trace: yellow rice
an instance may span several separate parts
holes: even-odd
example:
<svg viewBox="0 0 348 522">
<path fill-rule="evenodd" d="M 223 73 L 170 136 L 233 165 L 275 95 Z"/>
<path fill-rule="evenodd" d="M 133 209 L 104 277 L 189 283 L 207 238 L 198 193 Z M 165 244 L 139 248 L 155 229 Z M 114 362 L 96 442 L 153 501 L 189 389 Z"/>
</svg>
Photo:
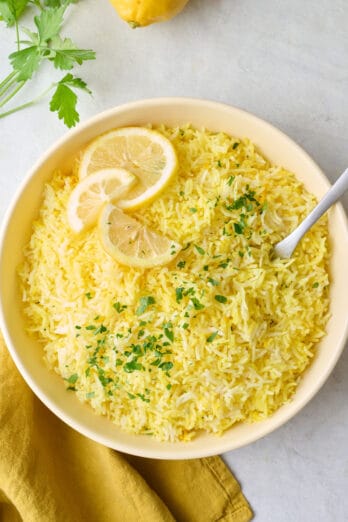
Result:
<svg viewBox="0 0 348 522">
<path fill-rule="evenodd" d="M 63 175 L 57 171 L 46 186 L 39 217 L 35 223 L 20 274 L 24 306 L 29 332 L 43 342 L 47 366 L 62 376 L 69 393 L 76 393 L 79 399 L 89 403 L 97 414 L 107 415 L 115 424 L 130 432 L 152 435 L 160 440 L 189 440 L 201 430 L 218 434 L 240 421 L 252 422 L 266 418 L 291 399 L 305 370 L 315 354 L 316 343 L 324 336 L 328 315 L 328 235 L 326 217 L 314 226 L 289 260 L 271 259 L 272 246 L 296 227 L 315 205 L 315 199 L 291 173 L 268 162 L 248 139 L 237 140 L 225 134 L 194 129 L 190 125 L 180 128 L 158 128 L 172 142 L 178 154 L 180 169 L 177 179 L 155 202 L 134 214 L 136 218 L 185 247 L 169 265 L 145 270 L 118 265 L 102 248 L 95 227 L 77 236 L 70 231 L 66 215 L 67 200 L 78 180 L 74 173 Z M 147 309 L 139 315 L 140 298 L 147 298 Z"/>
</svg>

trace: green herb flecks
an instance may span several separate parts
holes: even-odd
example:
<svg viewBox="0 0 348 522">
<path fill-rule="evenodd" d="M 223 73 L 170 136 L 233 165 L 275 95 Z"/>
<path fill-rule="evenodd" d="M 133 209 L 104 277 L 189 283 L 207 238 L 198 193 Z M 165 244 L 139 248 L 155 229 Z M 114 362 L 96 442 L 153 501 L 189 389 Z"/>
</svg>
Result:
<svg viewBox="0 0 348 522">
<path fill-rule="evenodd" d="M 124 364 L 123 367 L 124 371 L 128 373 L 132 373 L 135 371 L 143 370 L 145 369 L 143 365 L 142 364 L 138 362 L 137 358 L 134 358 L 134 359 Z"/>
<path fill-rule="evenodd" d="M 113 304 L 114 309 L 120 314 L 121 313 L 126 309 L 127 309 L 127 305 L 123 305 L 119 302 L 118 301 Z"/>
<path fill-rule="evenodd" d="M 200 255 L 204 255 L 205 254 L 205 250 L 201 247 L 197 245 L 193 245 L 196 247 L 195 248 Z"/>
<path fill-rule="evenodd" d="M 138 307 L 135 312 L 137 316 L 142 315 L 146 311 L 149 306 L 155 304 L 155 299 L 151 296 L 145 296 L 140 298 L 140 303 Z"/>
<path fill-rule="evenodd" d="M 214 299 L 220 303 L 224 304 L 227 303 L 228 299 L 225 296 L 221 295 L 216 295 L 215 294 Z"/>
<path fill-rule="evenodd" d="M 179 303 L 180 303 L 180 302 L 183 298 L 184 287 L 178 287 L 178 289 L 177 287 L 175 291 L 176 293 L 176 302 Z"/>
<path fill-rule="evenodd" d="M 74 384 L 77 382 L 78 378 L 78 374 L 77 373 L 73 373 L 75 374 L 72 374 L 69 378 L 65 379 L 68 383 L 73 385 Z"/>
<path fill-rule="evenodd" d="M 193 297 L 190 300 L 195 310 L 201 310 L 205 308 L 204 304 L 201 303 L 197 298 Z"/>
<path fill-rule="evenodd" d="M 213 342 L 217 335 L 218 335 L 218 331 L 213 332 L 210 336 L 209 334 L 209 336 L 206 340 L 207 343 L 209 343 Z"/>
</svg>

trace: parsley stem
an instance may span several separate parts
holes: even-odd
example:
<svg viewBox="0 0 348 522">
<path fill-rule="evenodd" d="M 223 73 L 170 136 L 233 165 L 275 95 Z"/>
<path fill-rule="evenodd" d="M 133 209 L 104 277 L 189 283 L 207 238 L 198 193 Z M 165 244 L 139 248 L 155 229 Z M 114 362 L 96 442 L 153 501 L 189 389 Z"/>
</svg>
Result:
<svg viewBox="0 0 348 522">
<path fill-rule="evenodd" d="M 16 80 L 13 78 L 18 74 L 17 71 L 12 71 L 0 84 L 0 95 L 1 97 Z"/>
<path fill-rule="evenodd" d="M 0 119 L 31 106 L 35 104 L 45 97 L 52 89 L 55 85 L 56 84 L 52 83 L 48 89 L 47 89 L 37 97 L 32 100 L 28 102 L 3 113 L 0 113 Z"/>
<path fill-rule="evenodd" d="M 15 25 L 16 37 L 17 51 L 21 50 L 20 49 L 20 44 L 19 31 L 18 22 L 16 18 L 15 23 Z"/>
<path fill-rule="evenodd" d="M 5 98 L 0 102 L 0 107 L 4 106 L 7 102 L 11 100 L 22 88 L 25 85 L 26 81 L 23 81 L 19 82 L 16 88 Z"/>
</svg>

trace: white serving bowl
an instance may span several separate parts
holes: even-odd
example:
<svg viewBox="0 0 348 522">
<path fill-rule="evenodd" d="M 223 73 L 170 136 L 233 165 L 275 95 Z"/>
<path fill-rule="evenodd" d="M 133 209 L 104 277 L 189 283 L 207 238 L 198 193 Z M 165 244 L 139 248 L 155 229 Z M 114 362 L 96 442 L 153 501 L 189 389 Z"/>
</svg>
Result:
<svg viewBox="0 0 348 522">
<path fill-rule="evenodd" d="M 203 457 L 222 453 L 248 444 L 271 432 L 286 422 L 304 407 L 325 382 L 335 365 L 343 349 L 347 333 L 348 287 L 348 235 L 346 218 L 341 205 L 336 205 L 329 213 L 330 240 L 332 257 L 330 263 L 331 286 L 330 290 L 331 318 L 327 327 L 327 335 L 318 345 L 315 357 L 290 403 L 283 406 L 267 420 L 252 424 L 241 423 L 225 432 L 221 437 L 205 434 L 199 436 L 192 441 L 175 443 L 159 442 L 150 437 L 125 433 L 107 419 L 96 415 L 90 407 L 78 401 L 74 394 L 67 393 L 60 377 L 47 369 L 43 361 L 43 351 L 41 345 L 27 335 L 18 286 L 16 270 L 22 259 L 23 248 L 30 236 L 32 221 L 37 217 L 45 183 L 57 167 L 63 169 L 69 167 L 67 158 L 71 158 L 89 141 L 100 134 L 116 127 L 162 123 L 173 126 L 191 122 L 194 126 L 216 131 L 223 131 L 240 138 L 249 137 L 273 163 L 283 166 L 296 174 L 310 192 L 321 198 L 330 185 L 320 169 L 306 153 L 286 135 L 269 124 L 239 109 L 210 101 L 182 98 L 161 98 L 131 103 L 103 112 L 69 132 L 44 154 L 29 172 L 10 207 L 3 223 L 0 244 L 0 325 L 13 360 L 26 382 L 47 407 L 66 423 L 81 433 L 100 443 L 120 451 L 145 457 L 168 459 L 179 459 Z"/>
</svg>

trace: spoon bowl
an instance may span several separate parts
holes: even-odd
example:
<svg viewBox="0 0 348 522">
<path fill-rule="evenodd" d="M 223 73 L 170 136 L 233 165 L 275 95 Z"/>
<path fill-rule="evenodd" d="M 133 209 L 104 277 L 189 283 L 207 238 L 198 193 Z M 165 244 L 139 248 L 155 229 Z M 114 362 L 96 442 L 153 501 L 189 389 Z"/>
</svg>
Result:
<svg viewBox="0 0 348 522">
<path fill-rule="evenodd" d="M 290 258 L 299 242 L 306 233 L 320 218 L 338 199 L 342 197 L 344 193 L 348 190 L 348 169 L 346 169 L 336 181 L 323 198 L 312 211 L 300 224 L 294 231 L 281 241 L 276 244 L 273 252 L 276 257 L 285 258 Z"/>
</svg>

